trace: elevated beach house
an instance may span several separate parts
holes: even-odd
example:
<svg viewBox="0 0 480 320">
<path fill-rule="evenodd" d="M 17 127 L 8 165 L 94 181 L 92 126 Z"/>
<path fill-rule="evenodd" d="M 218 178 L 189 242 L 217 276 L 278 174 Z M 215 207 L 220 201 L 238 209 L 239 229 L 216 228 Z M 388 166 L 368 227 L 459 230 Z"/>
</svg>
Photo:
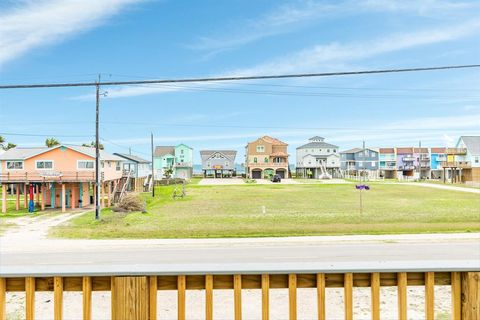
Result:
<svg viewBox="0 0 480 320">
<path fill-rule="evenodd" d="M 21 202 L 26 209 L 32 202 L 36 202 L 41 209 L 50 208 L 62 208 L 62 212 L 69 208 L 79 208 L 87 206 L 93 202 L 95 194 L 95 149 L 90 147 L 63 145 L 53 147 L 22 148 L 18 147 L 11 149 L 0 155 L 0 164 L 1 168 L 0 181 L 2 185 L 2 212 L 6 213 L 6 197 L 7 189 L 16 195 L 16 209 L 19 210 Z M 110 204 L 112 193 L 122 178 L 121 158 L 101 150 L 100 154 L 101 166 L 100 170 L 101 174 L 101 192 L 102 206 L 105 206 L 105 195 L 109 196 L 106 201 Z M 19 200 L 23 194 L 23 201 Z"/>
<path fill-rule="evenodd" d="M 335 145 L 325 142 L 323 137 L 317 136 L 310 138 L 308 143 L 301 146 L 296 149 L 296 170 L 297 176 L 317 179 L 327 175 L 331 177 L 339 175 L 340 163 L 339 147 Z"/>
<path fill-rule="evenodd" d="M 123 159 L 121 165 L 124 176 L 130 177 L 129 182 L 128 190 L 137 191 L 141 192 L 146 191 L 145 188 L 149 182 L 152 172 L 151 161 L 142 158 L 131 154 L 117 153 L 113 154 Z"/>
<path fill-rule="evenodd" d="M 430 178 L 440 180 L 438 179 L 443 179 L 444 175 L 443 170 L 442 163 L 447 161 L 446 148 L 444 147 L 434 147 L 430 148 L 430 170 L 431 168 Z"/>
<path fill-rule="evenodd" d="M 341 169 L 348 175 L 367 176 L 371 178 L 375 178 L 378 176 L 379 162 L 379 150 L 372 148 L 355 148 L 341 152 Z"/>
<path fill-rule="evenodd" d="M 235 160 L 237 151 L 233 150 L 201 150 L 200 153 L 202 164 L 202 169 L 204 177 L 224 178 L 233 177 L 235 174 Z"/>
<path fill-rule="evenodd" d="M 396 153 L 395 148 L 379 148 L 379 166 L 380 176 L 385 178 L 388 179 L 394 179 L 397 177 L 396 172 L 397 172 L 396 161 Z"/>
<path fill-rule="evenodd" d="M 180 144 L 175 146 L 156 146 L 154 154 L 154 159 L 155 179 L 160 179 L 165 178 L 168 171 L 171 171 L 171 177 L 185 179 L 190 179 L 193 174 L 193 149 L 185 144 Z"/>
<path fill-rule="evenodd" d="M 280 175 L 283 179 L 289 177 L 288 152 L 288 144 L 285 143 L 275 138 L 268 136 L 264 136 L 247 144 L 245 155 L 245 160 L 246 176 L 253 179 L 257 179 L 268 178 L 276 174 Z"/>
<path fill-rule="evenodd" d="M 480 136 L 461 136 L 456 144 L 455 148 L 447 148 L 446 150 L 448 161 L 443 166 L 457 172 L 461 181 L 466 182 L 480 183 Z"/>
</svg>

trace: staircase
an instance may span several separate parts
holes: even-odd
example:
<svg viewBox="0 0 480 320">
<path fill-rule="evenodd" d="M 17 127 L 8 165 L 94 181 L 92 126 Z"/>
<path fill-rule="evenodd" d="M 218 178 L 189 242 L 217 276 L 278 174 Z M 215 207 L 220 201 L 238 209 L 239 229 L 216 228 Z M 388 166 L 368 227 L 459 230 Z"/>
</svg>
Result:
<svg viewBox="0 0 480 320">
<path fill-rule="evenodd" d="M 113 203 L 119 203 L 125 195 L 126 193 L 132 177 L 133 171 L 128 171 L 122 178 L 114 190 L 114 194 Z"/>
</svg>

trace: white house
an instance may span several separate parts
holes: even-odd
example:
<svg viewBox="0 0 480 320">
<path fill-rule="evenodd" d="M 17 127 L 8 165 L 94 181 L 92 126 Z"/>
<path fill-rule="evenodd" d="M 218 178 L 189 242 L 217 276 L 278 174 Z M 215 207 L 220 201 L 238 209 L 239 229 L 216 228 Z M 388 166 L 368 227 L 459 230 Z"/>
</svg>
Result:
<svg viewBox="0 0 480 320">
<path fill-rule="evenodd" d="M 316 136 L 309 139 L 309 143 L 301 146 L 296 149 L 296 166 L 297 176 L 307 177 L 311 178 L 330 177 L 334 176 L 339 172 L 340 166 L 340 162 L 339 147 L 332 144 L 326 143 L 322 137 Z"/>
</svg>

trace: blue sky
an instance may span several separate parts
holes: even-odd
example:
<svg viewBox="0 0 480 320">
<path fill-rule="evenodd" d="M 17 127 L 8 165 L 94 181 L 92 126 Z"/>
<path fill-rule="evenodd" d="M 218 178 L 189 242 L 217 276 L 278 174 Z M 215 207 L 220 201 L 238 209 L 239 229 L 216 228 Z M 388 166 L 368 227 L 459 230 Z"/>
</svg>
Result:
<svg viewBox="0 0 480 320">
<path fill-rule="evenodd" d="M 480 55 L 480 1 L 391 1 L 379 0 L 357 1 L 259 1 L 213 0 L 205 1 L 101 0 L 40 0 L 36 1 L 4 1 L 0 3 L 0 84 L 93 81 L 100 72 L 102 80 L 114 80 L 319 72 L 466 64 L 478 64 Z M 267 134 L 289 143 L 291 154 L 311 136 L 319 135 L 344 149 L 362 145 L 364 138 L 371 147 L 417 145 L 420 140 L 424 146 L 442 146 L 454 144 L 459 135 L 480 135 L 480 69 L 465 70 L 276 81 L 248 81 L 239 83 L 112 87 L 103 89 L 109 93 L 101 100 L 102 139 L 108 151 L 126 153 L 129 147 L 140 156 L 149 156 L 150 132 L 154 132 L 156 145 L 189 144 L 195 149 L 195 161 L 199 162 L 198 150 L 206 148 L 229 148 L 238 150 L 241 161 L 246 142 Z M 10 90 L 0 91 L 0 132 L 7 140 L 22 146 L 42 145 L 47 135 L 57 137 L 61 142 L 77 144 L 94 140 L 94 91 L 90 88 L 57 88 L 52 89 Z"/>
</svg>

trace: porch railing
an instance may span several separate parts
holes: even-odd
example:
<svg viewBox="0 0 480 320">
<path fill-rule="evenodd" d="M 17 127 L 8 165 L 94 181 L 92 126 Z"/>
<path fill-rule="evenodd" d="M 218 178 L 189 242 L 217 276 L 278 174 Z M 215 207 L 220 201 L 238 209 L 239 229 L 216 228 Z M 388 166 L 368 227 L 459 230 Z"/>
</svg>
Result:
<svg viewBox="0 0 480 320">
<path fill-rule="evenodd" d="M 315 288 L 317 319 L 326 319 L 326 311 L 329 307 L 326 302 L 326 288 L 343 288 L 344 298 L 344 311 L 345 319 L 352 319 L 354 307 L 353 287 L 367 287 L 371 289 L 371 319 L 380 319 L 380 309 L 394 307 L 381 302 L 380 287 L 397 287 L 398 319 L 408 319 L 408 302 L 407 287 L 412 286 L 424 286 L 425 319 L 435 319 L 434 286 L 451 286 L 451 319 L 480 319 L 480 270 L 466 271 L 430 271 L 422 272 L 394 271 L 382 272 L 303 273 L 292 272 L 285 274 L 270 273 L 252 274 L 198 274 L 144 275 L 134 274 L 69 276 L 37 275 L 33 274 L 10 276 L 0 278 L 0 319 L 6 319 L 6 292 L 25 292 L 25 319 L 35 319 L 35 292 L 44 291 L 53 292 L 54 300 L 53 319 L 62 319 L 64 306 L 63 300 L 64 292 L 81 292 L 83 301 L 82 313 L 77 318 L 92 319 L 92 291 L 111 291 L 111 319 L 157 319 L 161 319 L 163 315 L 158 315 L 157 296 L 159 290 L 175 290 L 177 294 L 177 310 L 178 319 L 185 319 L 187 309 L 186 298 L 186 290 L 205 290 L 205 307 L 204 314 L 206 319 L 212 319 L 214 310 L 213 291 L 219 289 L 232 289 L 233 301 L 232 316 L 236 319 L 242 319 L 242 289 L 261 289 L 261 310 L 257 310 L 263 319 L 270 319 L 270 291 L 278 289 L 288 289 L 288 319 L 296 319 L 298 315 L 297 300 L 297 288 Z"/>
<path fill-rule="evenodd" d="M 86 170 L 86 171 L 47 171 L 35 171 L 31 172 L 21 171 L 15 171 L 0 173 L 0 182 L 4 183 L 27 182 L 88 182 L 95 181 L 95 172 Z"/>
</svg>

